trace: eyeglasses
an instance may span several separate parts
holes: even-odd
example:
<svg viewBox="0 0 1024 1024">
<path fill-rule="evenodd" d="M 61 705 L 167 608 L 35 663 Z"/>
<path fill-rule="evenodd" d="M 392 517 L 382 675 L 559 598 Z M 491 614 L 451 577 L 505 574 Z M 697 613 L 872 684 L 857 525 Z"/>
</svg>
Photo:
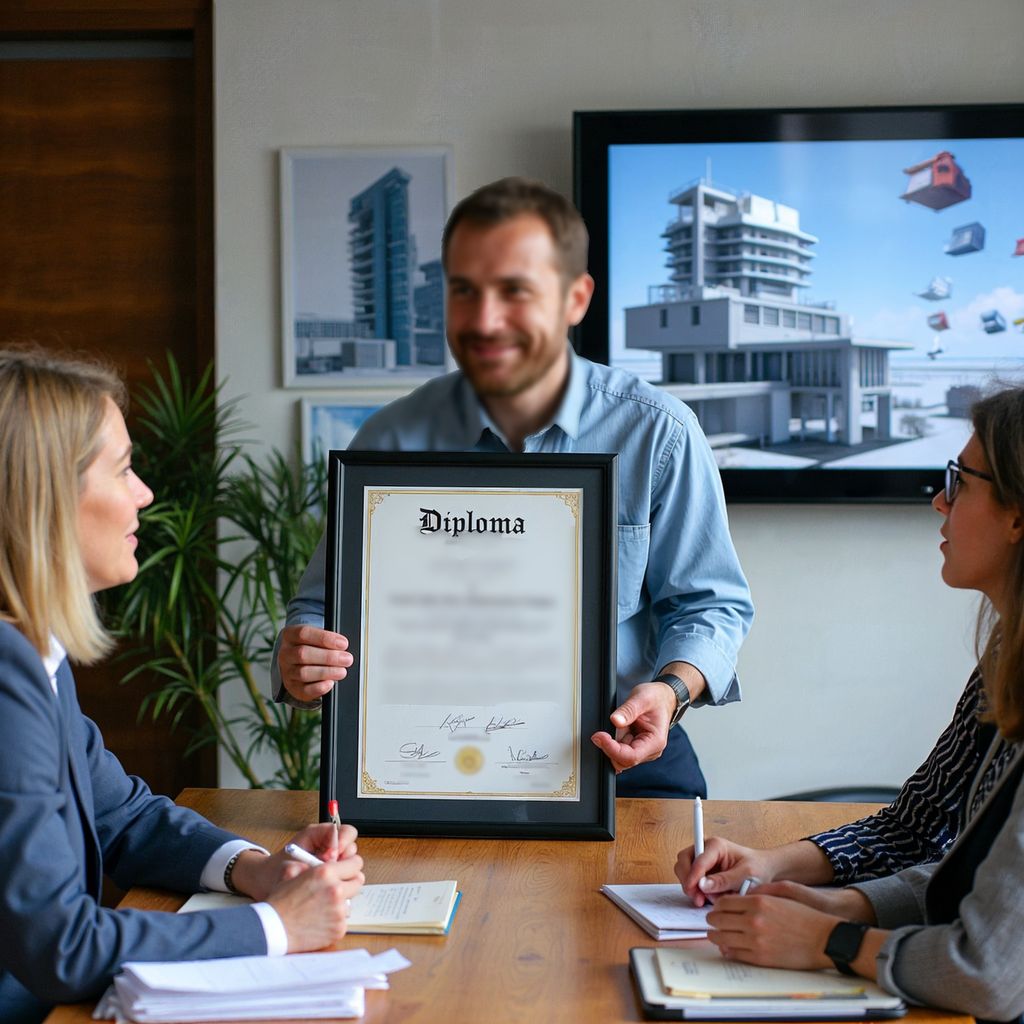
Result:
<svg viewBox="0 0 1024 1024">
<path fill-rule="evenodd" d="M 994 476 L 963 465 L 954 459 L 947 462 L 945 473 L 945 500 L 948 505 L 952 505 L 959 490 L 961 474 L 968 474 L 990 482 L 994 482 Z"/>
</svg>

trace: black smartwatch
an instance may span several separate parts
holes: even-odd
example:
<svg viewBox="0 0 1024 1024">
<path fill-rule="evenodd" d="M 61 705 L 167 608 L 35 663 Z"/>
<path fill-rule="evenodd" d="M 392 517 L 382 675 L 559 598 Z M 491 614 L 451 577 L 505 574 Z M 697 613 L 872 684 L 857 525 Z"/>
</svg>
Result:
<svg viewBox="0 0 1024 1024">
<path fill-rule="evenodd" d="M 825 946 L 824 952 L 832 961 L 836 969 L 844 975 L 855 976 L 856 972 L 850 965 L 860 952 L 864 937 L 870 926 L 862 923 L 844 921 L 837 924 L 831 932 Z"/>
<path fill-rule="evenodd" d="M 665 683 L 672 689 L 676 697 L 677 705 L 669 723 L 670 727 L 677 725 L 691 704 L 689 691 L 684 681 L 678 676 L 672 673 L 665 672 L 655 677 L 654 681 Z"/>
</svg>

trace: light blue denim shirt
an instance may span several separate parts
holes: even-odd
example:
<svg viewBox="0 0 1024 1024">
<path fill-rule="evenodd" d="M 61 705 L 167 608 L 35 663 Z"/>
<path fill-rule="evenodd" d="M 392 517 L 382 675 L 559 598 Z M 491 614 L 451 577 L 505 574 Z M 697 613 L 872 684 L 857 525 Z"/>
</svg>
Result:
<svg viewBox="0 0 1024 1024">
<path fill-rule="evenodd" d="M 704 674 L 709 688 L 697 703 L 721 704 L 741 699 L 735 668 L 738 649 L 751 624 L 754 607 L 731 539 L 719 473 L 709 446 L 691 410 L 675 398 L 628 373 L 589 361 L 570 351 L 570 378 L 563 401 L 551 424 L 524 440 L 525 453 L 618 453 L 618 595 L 617 676 L 620 701 L 636 683 L 649 680 L 660 668 L 675 660 L 690 662 Z M 350 449 L 420 451 L 508 451 L 506 442 L 460 371 L 432 380 L 371 416 L 354 437 Z M 325 581 L 325 541 L 322 537 L 287 612 L 287 624 L 323 624 Z M 276 646 L 271 663 L 274 697 L 282 697 Z"/>
</svg>

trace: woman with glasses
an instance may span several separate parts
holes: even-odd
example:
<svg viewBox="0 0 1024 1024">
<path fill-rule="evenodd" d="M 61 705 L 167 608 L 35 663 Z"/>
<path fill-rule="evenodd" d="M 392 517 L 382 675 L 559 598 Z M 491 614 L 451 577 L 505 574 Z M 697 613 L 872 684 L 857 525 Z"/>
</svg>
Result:
<svg viewBox="0 0 1024 1024">
<path fill-rule="evenodd" d="M 364 880 L 351 826 L 311 825 L 295 836 L 296 843 L 331 863 L 311 869 L 281 853 L 273 855 L 154 794 L 106 751 L 96 726 L 80 712 L 68 657 L 82 663 L 97 661 L 111 646 L 98 619 L 92 594 L 135 578 L 138 514 L 154 497 L 132 469 L 130 441 L 122 413 L 126 399 L 121 381 L 105 368 L 28 349 L 0 350 L 0 477 L 4 503 L 0 524 L 0 886 L 0 1022 L 18 1024 L 42 1021 L 52 1004 L 98 997 L 125 961 L 183 960 L 305 951 L 330 945 L 345 933 L 348 901 Z M 149 885 L 193 893 L 201 888 L 242 893 L 259 901 L 251 905 L 182 915 L 102 908 L 99 889 L 105 872 L 120 886 Z"/>
<path fill-rule="evenodd" d="M 942 579 L 951 587 L 977 590 L 984 596 L 978 623 L 979 661 L 949 725 L 927 759 L 888 808 L 859 822 L 771 850 L 753 850 L 713 837 L 698 858 L 691 847 L 680 852 L 675 870 L 685 890 L 698 903 L 714 898 L 710 936 L 727 958 L 762 965 L 808 969 L 829 967 L 868 978 L 910 1001 L 969 1013 L 982 1020 L 1019 1020 L 1024 1012 L 1024 641 L 1024 388 L 1010 388 L 983 399 L 971 409 L 974 432 L 958 459 L 947 464 L 944 490 L 932 502 L 941 517 Z M 746 896 L 733 895 L 747 876 L 760 881 Z"/>
</svg>

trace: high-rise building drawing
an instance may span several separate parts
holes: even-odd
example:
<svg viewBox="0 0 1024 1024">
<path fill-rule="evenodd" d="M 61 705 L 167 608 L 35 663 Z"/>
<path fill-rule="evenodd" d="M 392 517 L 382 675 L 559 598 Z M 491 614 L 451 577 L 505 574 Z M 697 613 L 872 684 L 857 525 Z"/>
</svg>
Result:
<svg viewBox="0 0 1024 1024">
<path fill-rule="evenodd" d="M 395 166 L 350 201 L 348 220 L 350 224 L 349 245 L 354 321 L 369 330 L 371 337 L 395 341 L 396 364 L 401 367 L 415 363 L 413 342 L 412 281 L 415 263 L 414 244 L 410 234 L 408 186 L 411 176 Z"/>
<path fill-rule="evenodd" d="M 874 413 L 874 440 L 890 438 L 891 391 L 888 360 L 890 350 L 913 348 L 911 344 L 852 337 L 848 315 L 837 311 L 831 302 L 812 303 L 801 296 L 809 285 L 818 238 L 800 229 L 799 212 L 765 197 L 729 191 L 702 178 L 670 194 L 669 201 L 678 211 L 663 233 L 670 282 L 648 288 L 648 304 L 625 309 L 625 345 L 662 353 L 662 385 L 693 408 L 713 445 L 778 444 L 804 434 L 809 421 L 824 423 L 824 440 L 853 446 L 864 442 L 862 414 Z"/>
<path fill-rule="evenodd" d="M 443 270 L 440 258 L 419 265 L 425 282 L 417 285 L 414 290 L 416 363 L 426 365 L 443 365 L 445 340 L 444 317 L 444 289 Z"/>
</svg>

